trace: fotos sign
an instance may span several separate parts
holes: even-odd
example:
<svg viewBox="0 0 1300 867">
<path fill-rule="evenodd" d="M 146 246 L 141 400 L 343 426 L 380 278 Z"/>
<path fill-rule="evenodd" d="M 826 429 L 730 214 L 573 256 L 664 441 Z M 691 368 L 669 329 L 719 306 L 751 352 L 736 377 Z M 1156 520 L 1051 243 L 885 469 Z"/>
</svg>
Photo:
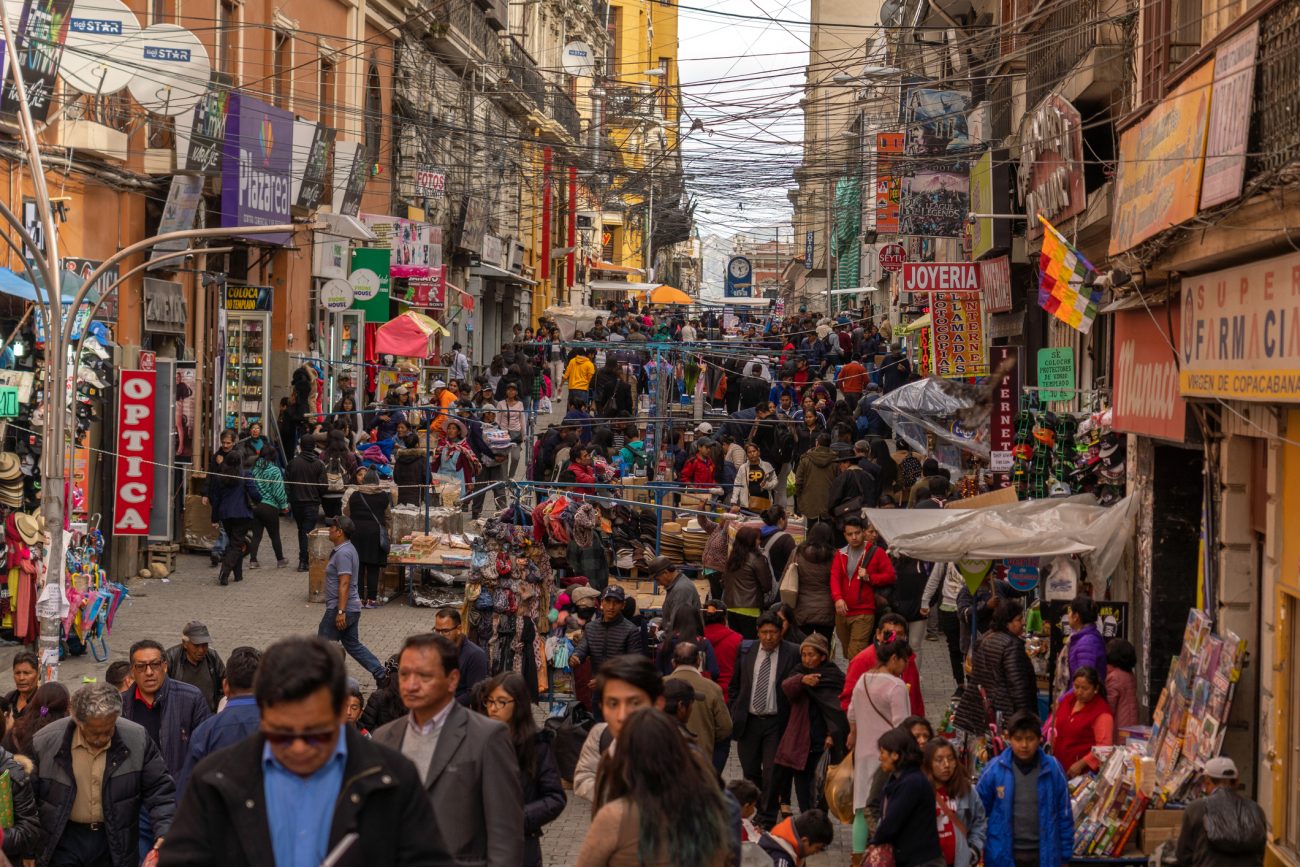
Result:
<svg viewBox="0 0 1300 867">
<path fill-rule="evenodd" d="M 152 508 L 154 475 L 152 464 L 156 450 L 153 442 L 156 375 L 155 371 L 123 370 L 120 376 L 120 384 L 114 520 L 114 532 L 121 535 L 147 536 L 149 528 L 148 516 Z"/>
</svg>

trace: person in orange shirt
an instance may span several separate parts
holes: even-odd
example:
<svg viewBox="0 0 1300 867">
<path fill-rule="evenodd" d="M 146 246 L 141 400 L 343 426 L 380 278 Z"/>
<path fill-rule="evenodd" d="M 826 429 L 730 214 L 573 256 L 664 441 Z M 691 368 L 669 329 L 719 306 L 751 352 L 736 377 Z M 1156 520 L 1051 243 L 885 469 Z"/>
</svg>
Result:
<svg viewBox="0 0 1300 867">
<path fill-rule="evenodd" d="M 456 392 L 448 388 L 446 382 L 442 380 L 437 380 L 433 383 L 432 402 L 439 407 L 429 428 L 433 433 L 441 434 L 447 418 L 452 414 L 450 408 L 458 401 Z"/>
<path fill-rule="evenodd" d="M 868 373 L 865 367 L 856 359 L 852 359 L 842 366 L 837 378 L 837 384 L 850 406 L 855 406 L 860 401 L 868 379 Z"/>
</svg>

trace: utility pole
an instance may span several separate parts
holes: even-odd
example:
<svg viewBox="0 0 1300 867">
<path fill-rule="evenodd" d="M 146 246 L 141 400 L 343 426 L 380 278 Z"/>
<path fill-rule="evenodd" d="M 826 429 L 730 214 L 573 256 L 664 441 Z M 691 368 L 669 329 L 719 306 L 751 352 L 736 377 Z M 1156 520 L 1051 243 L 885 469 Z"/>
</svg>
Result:
<svg viewBox="0 0 1300 867">
<path fill-rule="evenodd" d="M 821 145 L 823 160 L 825 206 L 825 252 L 826 312 L 827 318 L 833 318 L 832 247 L 832 216 L 833 206 L 829 150 L 830 146 L 830 132 L 831 90 L 825 79 L 822 84 L 828 94 L 823 107 L 823 138 Z"/>
</svg>

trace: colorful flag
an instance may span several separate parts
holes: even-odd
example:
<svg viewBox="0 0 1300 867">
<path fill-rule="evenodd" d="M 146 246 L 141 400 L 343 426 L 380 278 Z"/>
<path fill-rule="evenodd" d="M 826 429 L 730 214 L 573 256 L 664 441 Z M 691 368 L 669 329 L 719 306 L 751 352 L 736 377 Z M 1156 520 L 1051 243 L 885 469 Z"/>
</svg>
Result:
<svg viewBox="0 0 1300 867">
<path fill-rule="evenodd" d="M 1088 333 L 1096 316 L 1101 293 L 1100 287 L 1084 285 L 1090 274 L 1096 270 L 1088 260 L 1060 234 L 1061 233 L 1039 214 L 1039 219 L 1045 228 L 1040 260 L 1039 304 L 1044 310 L 1084 334 Z"/>
</svg>

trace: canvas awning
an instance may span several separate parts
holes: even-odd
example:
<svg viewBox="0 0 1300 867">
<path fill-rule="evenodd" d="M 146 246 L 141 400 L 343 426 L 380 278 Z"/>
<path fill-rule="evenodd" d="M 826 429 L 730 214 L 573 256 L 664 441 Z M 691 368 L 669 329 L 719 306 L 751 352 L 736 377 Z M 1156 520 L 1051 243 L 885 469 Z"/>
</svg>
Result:
<svg viewBox="0 0 1300 867">
<path fill-rule="evenodd" d="M 1084 494 L 1060 499 L 1027 500 L 1010 505 L 976 509 L 868 509 L 865 514 L 887 544 L 891 553 L 929 562 L 955 562 L 963 559 L 1042 558 L 1066 555 L 1081 555 L 1091 575 L 1103 579 L 1112 575 L 1133 532 L 1138 500 L 1131 495 L 1108 507 L 1098 505 L 1095 496 Z"/>
<path fill-rule="evenodd" d="M 450 334 L 442 325 L 424 314 L 414 311 L 407 311 L 377 328 L 375 348 L 377 353 L 406 357 L 427 358 L 432 354 L 433 337 L 437 334 Z"/>
<path fill-rule="evenodd" d="M 494 280 L 531 286 L 537 285 L 537 281 L 531 280 L 513 272 L 489 264 L 483 263 L 470 269 L 470 274 Z"/>
<path fill-rule="evenodd" d="M 616 291 L 643 292 L 654 289 L 662 284 L 652 283 L 605 280 L 589 280 L 587 286 L 594 291 Z"/>
<path fill-rule="evenodd" d="M 43 287 L 39 293 L 36 287 L 26 277 L 4 267 L 0 267 L 0 292 L 32 302 L 45 303 L 46 299 Z M 76 293 L 84 281 L 77 275 L 61 269 L 59 281 L 61 285 L 61 302 L 69 306 L 73 301 Z"/>
<path fill-rule="evenodd" d="M 929 313 L 924 315 L 900 328 L 897 333 L 902 334 L 909 334 L 931 326 L 932 319 Z"/>
<path fill-rule="evenodd" d="M 598 261 L 591 265 L 591 269 L 605 272 L 623 274 L 644 274 L 643 270 L 635 267 L 619 265 L 608 261 Z"/>
<path fill-rule="evenodd" d="M 689 306 L 695 303 L 694 299 L 681 290 L 668 285 L 660 285 L 648 292 L 647 297 L 647 302 L 653 304 Z"/>
<path fill-rule="evenodd" d="M 357 218 L 347 215 L 325 212 L 318 212 L 315 218 L 325 226 L 319 231 L 336 237 L 365 242 L 377 240 L 377 235 L 367 226 Z"/>
</svg>

